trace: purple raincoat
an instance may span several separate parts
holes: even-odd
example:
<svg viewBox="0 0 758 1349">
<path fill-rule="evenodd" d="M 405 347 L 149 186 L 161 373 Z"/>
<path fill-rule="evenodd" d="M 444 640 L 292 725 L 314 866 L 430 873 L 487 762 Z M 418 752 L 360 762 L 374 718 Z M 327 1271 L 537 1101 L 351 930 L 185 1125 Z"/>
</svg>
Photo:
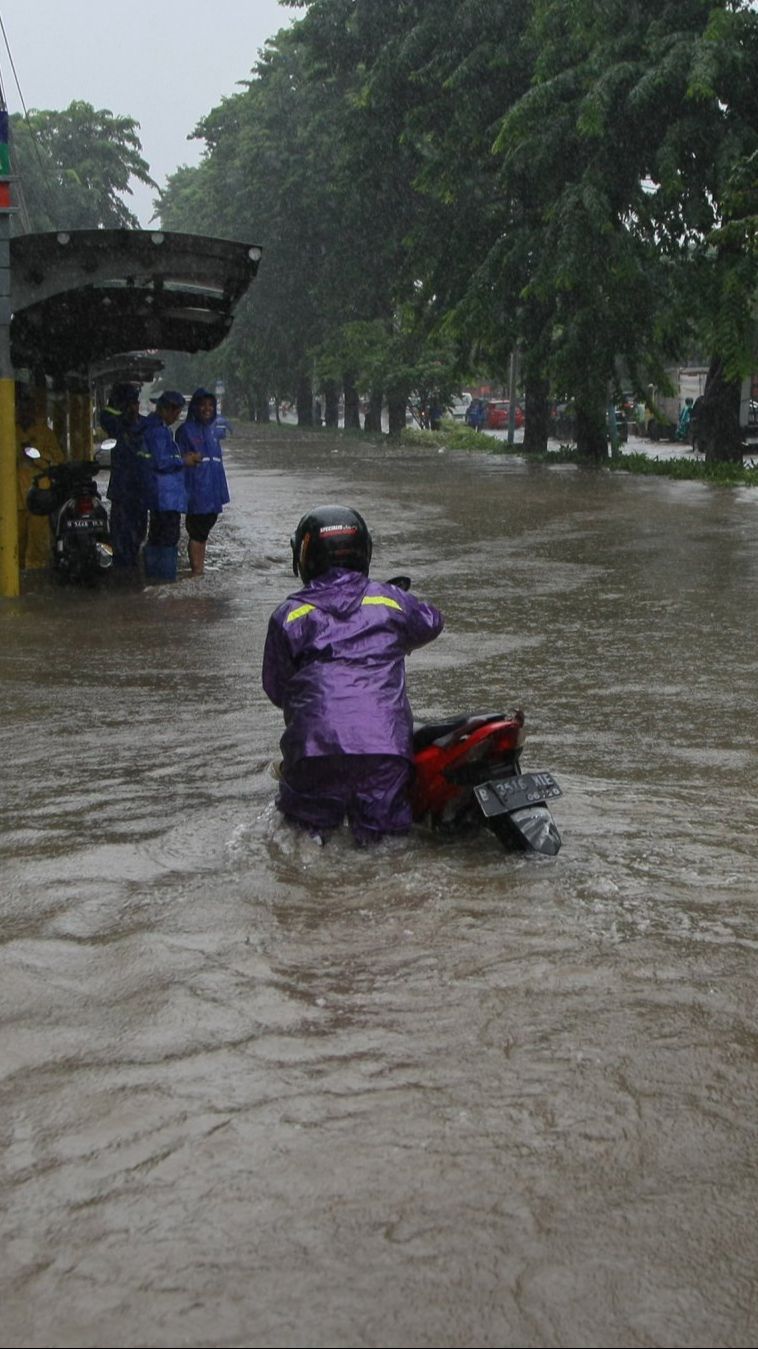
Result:
<svg viewBox="0 0 758 1349">
<path fill-rule="evenodd" d="M 263 661 L 263 687 L 271 701 L 283 709 L 286 727 L 281 743 L 285 765 L 311 756 L 380 754 L 412 759 L 412 715 L 406 692 L 404 656 L 435 638 L 443 628 L 443 617 L 435 607 L 389 584 L 373 582 L 360 572 L 332 569 L 289 597 L 270 617 Z"/>
</svg>

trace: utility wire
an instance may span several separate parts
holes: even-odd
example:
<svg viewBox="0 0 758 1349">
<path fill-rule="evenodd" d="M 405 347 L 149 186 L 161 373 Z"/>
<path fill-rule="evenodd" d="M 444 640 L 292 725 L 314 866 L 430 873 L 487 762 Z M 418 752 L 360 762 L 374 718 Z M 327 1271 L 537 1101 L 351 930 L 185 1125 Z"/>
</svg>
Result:
<svg viewBox="0 0 758 1349">
<path fill-rule="evenodd" d="M 31 223 L 22 183 L 19 177 L 15 172 L 15 151 L 9 136 L 9 149 L 11 156 L 11 164 L 16 181 L 16 197 L 18 202 L 19 214 L 22 227 L 22 232 L 27 233 L 31 232 Z M 0 69 L 0 108 L 5 111 L 8 107 L 2 78 L 2 72 Z M 0 24 L 3 22 L 0 17 Z"/>
<path fill-rule="evenodd" d="M 0 28 L 5 44 L 20 100 L 25 116 L 28 121 L 28 111 L 24 100 L 10 47 L 3 20 L 0 14 Z"/>
<path fill-rule="evenodd" d="M 48 198 L 48 207 L 52 209 L 54 199 L 48 168 L 42 157 L 36 135 L 31 123 L 27 107 L 24 98 L 2 16 L 0 13 L 0 29 L 2 35 L 32 144 L 42 177 L 43 184 Z M 23 191 L 23 185 L 18 175 L 16 175 L 17 194 L 25 232 L 30 232 L 30 219 Z M 2 106 L 5 110 L 7 106 L 0 76 L 0 96 L 2 100 Z M 14 164 L 17 169 L 15 147 L 11 146 Z"/>
</svg>

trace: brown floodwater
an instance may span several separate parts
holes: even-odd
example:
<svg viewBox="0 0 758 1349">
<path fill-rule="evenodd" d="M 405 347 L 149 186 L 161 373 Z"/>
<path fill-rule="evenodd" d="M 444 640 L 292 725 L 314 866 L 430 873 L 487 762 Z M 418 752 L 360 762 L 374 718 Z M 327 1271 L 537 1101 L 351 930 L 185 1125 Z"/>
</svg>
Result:
<svg viewBox="0 0 758 1349">
<path fill-rule="evenodd" d="M 3 1346 L 754 1346 L 758 1332 L 757 1018 L 758 858 L 756 647 L 758 492 L 545 466 L 499 455 L 389 450 L 274 430 L 236 435 L 227 453 L 233 503 L 211 537 L 206 578 L 138 591 L 61 589 L 35 576 L 19 601 L 0 601 L 3 811 L 0 833 L 0 1118 L 3 1182 L 0 1342 Z M 281 822 L 272 804 L 280 717 L 259 688 L 267 615 L 292 587 L 288 537 L 306 507 L 332 499 L 359 507 L 375 534 L 373 576 L 403 572 L 447 614 L 444 635 L 408 660 L 411 697 L 419 718 L 523 704 L 529 733 L 523 767 L 553 770 L 565 792 L 554 811 L 565 842 L 556 860 L 505 854 L 488 834 L 451 844 L 425 831 L 361 852 L 346 834 L 322 850 Z"/>
</svg>

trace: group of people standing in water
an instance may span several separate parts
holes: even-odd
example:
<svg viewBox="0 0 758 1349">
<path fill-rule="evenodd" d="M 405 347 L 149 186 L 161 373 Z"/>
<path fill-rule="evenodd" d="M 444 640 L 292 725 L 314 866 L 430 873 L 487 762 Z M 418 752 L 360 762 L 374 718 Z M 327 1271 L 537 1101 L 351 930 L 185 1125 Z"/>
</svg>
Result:
<svg viewBox="0 0 758 1349">
<path fill-rule="evenodd" d="M 204 387 L 196 389 L 189 402 L 186 419 L 173 434 L 172 430 L 187 402 L 181 393 L 167 389 L 154 400 L 155 408 L 147 417 L 139 413 L 139 388 L 130 384 L 115 384 L 100 415 L 101 427 L 116 442 L 111 453 L 111 475 L 107 495 L 111 503 L 110 527 L 115 566 L 125 572 L 136 571 L 141 549 L 146 579 L 175 581 L 182 514 L 188 537 L 188 554 L 192 576 L 199 577 L 204 571 L 207 542 L 212 529 L 230 499 L 217 427 L 217 397 Z"/>
</svg>

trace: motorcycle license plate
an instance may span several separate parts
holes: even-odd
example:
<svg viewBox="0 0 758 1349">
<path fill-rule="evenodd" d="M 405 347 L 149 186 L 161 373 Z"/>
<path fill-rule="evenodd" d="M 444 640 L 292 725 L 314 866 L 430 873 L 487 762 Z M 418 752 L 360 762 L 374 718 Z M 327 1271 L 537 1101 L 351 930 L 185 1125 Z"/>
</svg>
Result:
<svg viewBox="0 0 758 1349">
<path fill-rule="evenodd" d="M 475 787 L 474 792 L 484 815 L 489 817 L 511 812 L 536 803 L 549 801 L 562 795 L 562 791 L 552 775 L 547 772 L 540 772 L 517 775 L 500 781 L 490 781 Z"/>
<path fill-rule="evenodd" d="M 85 516 L 79 518 L 73 519 L 66 522 L 66 528 L 75 531 L 89 531 L 102 529 L 102 521 L 93 516 Z"/>
</svg>

